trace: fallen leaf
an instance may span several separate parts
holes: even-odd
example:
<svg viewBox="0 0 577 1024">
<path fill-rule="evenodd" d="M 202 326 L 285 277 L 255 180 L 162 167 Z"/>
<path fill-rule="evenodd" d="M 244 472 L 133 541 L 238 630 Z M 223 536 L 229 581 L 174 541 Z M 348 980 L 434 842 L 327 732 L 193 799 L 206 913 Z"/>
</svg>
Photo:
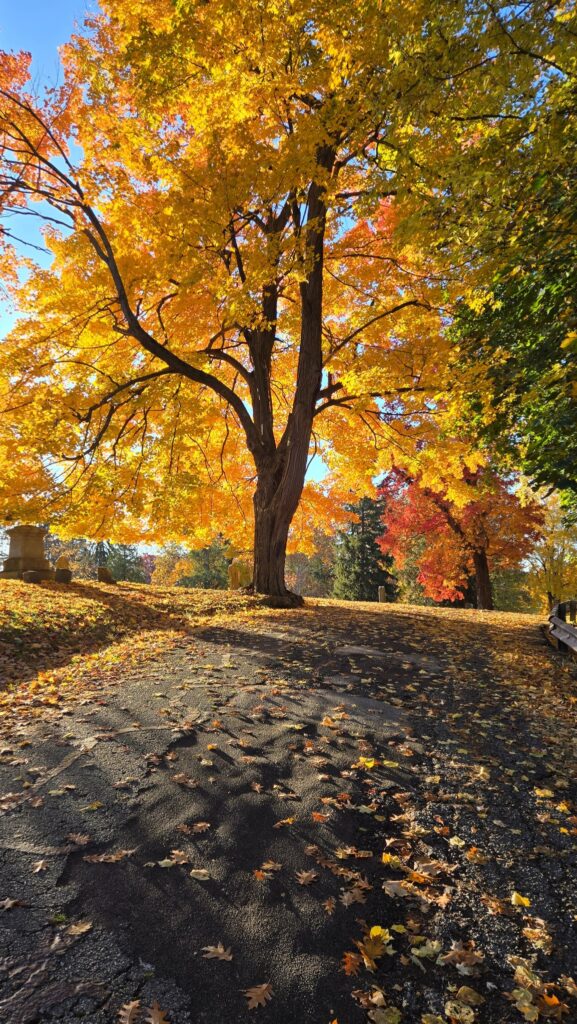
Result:
<svg viewBox="0 0 577 1024">
<path fill-rule="evenodd" d="M 465 856 L 470 862 L 480 864 L 485 864 L 489 862 L 490 858 L 479 851 L 477 847 L 473 846 L 465 854 Z"/>
<path fill-rule="evenodd" d="M 78 923 L 70 925 L 66 930 L 67 934 L 74 936 L 82 935 L 86 933 L 92 929 L 93 925 L 92 921 L 79 921 Z"/>
<path fill-rule="evenodd" d="M 441 963 L 453 965 L 461 974 L 468 975 L 476 973 L 477 965 L 484 960 L 484 955 L 475 951 L 473 941 L 469 940 L 466 944 L 461 941 L 453 941 L 450 951 L 439 958 Z"/>
<path fill-rule="evenodd" d="M 461 986 L 456 993 L 456 997 L 459 1002 L 464 1003 L 470 1006 L 479 1006 L 485 1003 L 485 997 L 483 996 L 475 990 L 467 986 Z"/>
<path fill-rule="evenodd" d="M 452 836 L 448 841 L 448 845 L 455 847 L 460 848 L 466 845 L 464 840 L 458 836 Z"/>
<path fill-rule="evenodd" d="M 347 976 L 357 976 L 360 970 L 362 963 L 362 959 L 360 955 L 354 952 L 346 951 L 343 956 L 341 968 Z"/>
<path fill-rule="evenodd" d="M 300 885 L 305 886 L 309 885 L 318 879 L 318 874 L 313 871 L 301 871 L 299 872 L 295 872 L 298 881 Z"/>
<path fill-rule="evenodd" d="M 171 776 L 172 780 L 185 787 L 193 789 L 198 787 L 198 782 L 190 777 L 184 773 L 178 773 Z"/>
<path fill-rule="evenodd" d="M 157 1001 L 154 1001 L 151 1006 L 146 1012 L 144 1024 L 170 1024 L 164 1012 L 160 1007 Z"/>
<path fill-rule="evenodd" d="M 72 833 L 68 833 L 66 837 L 69 840 L 73 843 L 78 846 L 83 846 L 88 845 L 91 841 L 90 835 L 86 834 Z"/>
<path fill-rule="evenodd" d="M 458 1022 L 458 1024 L 474 1024 L 475 1018 L 475 1012 L 471 1007 L 454 1000 L 449 1000 L 444 1007 L 445 1014 L 451 1021 Z"/>
<path fill-rule="evenodd" d="M 176 849 L 172 849 L 171 852 L 171 858 L 179 865 L 183 865 L 188 864 L 190 860 L 188 856 L 184 851 Z"/>
<path fill-rule="evenodd" d="M 378 1008 L 370 1011 L 368 1015 L 370 1021 L 374 1024 L 399 1024 L 402 1020 L 402 1013 L 397 1007 L 387 1007 L 385 1008 Z"/>
<path fill-rule="evenodd" d="M 225 949 L 222 943 L 219 943 L 215 946 L 207 946 L 203 947 L 204 952 L 203 954 L 203 958 L 210 959 L 216 959 L 224 961 L 232 961 L 233 957 L 230 947 Z"/>
<path fill-rule="evenodd" d="M 5 911 L 9 911 L 14 908 L 29 906 L 26 903 L 18 899 L 6 898 L 0 902 L 0 910 Z"/>
<path fill-rule="evenodd" d="M 139 1000 L 135 1000 L 122 1006 L 118 1013 L 118 1020 L 119 1024 L 136 1024 L 141 1004 Z"/>
<path fill-rule="evenodd" d="M 247 1001 L 248 1009 L 266 1005 L 266 1002 L 272 999 L 274 993 L 270 983 L 265 983 L 253 986 L 243 991 Z"/>
<path fill-rule="evenodd" d="M 83 858 L 84 861 L 92 863 L 117 863 L 135 853 L 137 848 L 129 850 L 121 849 L 112 853 L 95 854 L 91 855 L 85 855 Z"/>
</svg>

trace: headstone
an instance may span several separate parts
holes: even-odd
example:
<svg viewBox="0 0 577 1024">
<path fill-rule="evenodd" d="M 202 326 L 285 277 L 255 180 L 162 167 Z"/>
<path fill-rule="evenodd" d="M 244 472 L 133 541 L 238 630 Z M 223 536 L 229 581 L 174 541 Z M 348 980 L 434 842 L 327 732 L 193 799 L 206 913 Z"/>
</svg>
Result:
<svg viewBox="0 0 577 1024">
<path fill-rule="evenodd" d="M 97 566 L 97 578 L 99 582 L 110 584 L 115 584 L 116 581 L 106 566 Z"/>
<path fill-rule="evenodd" d="M 0 574 L 0 578 L 23 579 L 25 573 L 33 572 L 39 574 L 39 579 L 53 580 L 54 574 L 45 555 L 44 546 L 44 539 L 48 531 L 45 527 L 30 525 L 18 525 L 6 531 L 9 538 L 10 545 L 7 559 L 3 562 L 3 570 Z"/>
<path fill-rule="evenodd" d="M 229 590 L 237 590 L 250 585 L 252 581 L 252 566 L 246 557 L 235 557 L 229 565 L 228 573 L 229 581 Z"/>
<path fill-rule="evenodd" d="M 61 555 L 58 559 L 55 566 L 55 582 L 67 584 L 72 583 L 72 571 L 70 567 L 70 562 L 67 556 Z"/>
<path fill-rule="evenodd" d="M 37 571 L 33 570 L 29 570 L 22 573 L 22 581 L 29 583 L 40 584 L 45 577 L 43 576 L 42 572 Z"/>
</svg>

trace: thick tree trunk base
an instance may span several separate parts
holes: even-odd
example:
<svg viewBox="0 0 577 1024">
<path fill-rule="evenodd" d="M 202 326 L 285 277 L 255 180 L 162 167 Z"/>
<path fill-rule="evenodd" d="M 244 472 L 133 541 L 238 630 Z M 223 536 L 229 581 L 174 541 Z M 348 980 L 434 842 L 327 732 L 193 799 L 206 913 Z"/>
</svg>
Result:
<svg viewBox="0 0 577 1024">
<path fill-rule="evenodd" d="M 265 605 L 272 608 L 285 608 L 287 609 L 303 607 L 305 603 L 304 598 L 300 595 L 290 591 L 286 591 L 285 595 L 262 595 Z"/>
<path fill-rule="evenodd" d="M 252 583 L 246 587 L 240 588 L 239 593 L 256 596 L 260 598 L 263 605 L 267 607 L 276 608 L 292 608 L 303 607 L 305 603 L 304 598 L 300 595 L 287 590 L 283 595 L 269 595 L 256 591 Z"/>
<path fill-rule="evenodd" d="M 480 610 L 493 610 L 494 606 L 492 594 L 492 589 L 487 554 L 485 550 L 480 549 L 473 552 L 473 556 L 475 571 L 477 598 L 477 608 Z"/>
</svg>

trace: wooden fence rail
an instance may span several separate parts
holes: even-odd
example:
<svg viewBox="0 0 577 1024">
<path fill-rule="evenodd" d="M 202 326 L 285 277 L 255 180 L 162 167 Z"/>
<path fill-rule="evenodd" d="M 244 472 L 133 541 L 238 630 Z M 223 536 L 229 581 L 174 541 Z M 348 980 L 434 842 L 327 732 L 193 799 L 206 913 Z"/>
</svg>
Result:
<svg viewBox="0 0 577 1024">
<path fill-rule="evenodd" d="M 566 653 L 571 652 L 577 655 L 577 600 L 558 602 L 553 608 L 549 618 L 549 636 L 559 650 Z"/>
</svg>

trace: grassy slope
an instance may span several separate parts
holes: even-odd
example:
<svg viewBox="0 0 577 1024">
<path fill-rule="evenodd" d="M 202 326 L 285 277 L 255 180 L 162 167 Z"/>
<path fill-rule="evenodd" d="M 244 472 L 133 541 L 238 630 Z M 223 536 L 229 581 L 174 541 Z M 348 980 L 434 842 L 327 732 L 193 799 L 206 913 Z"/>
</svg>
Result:
<svg viewBox="0 0 577 1024">
<path fill-rule="evenodd" d="M 0 690 L 22 681 L 33 680 L 47 671 L 63 666 L 80 657 L 93 657 L 113 645 L 120 661 L 124 653 L 137 650 L 146 642 L 147 649 L 170 644 L 208 616 L 238 614 L 257 607 L 259 601 L 242 595 L 219 591 L 183 589 L 132 584 L 105 585 L 87 581 L 78 581 L 69 586 L 50 583 L 33 585 L 14 580 L 0 581 Z"/>
<path fill-rule="evenodd" d="M 54 705 L 75 696 L 80 696 L 126 664 L 143 663 L 184 642 L 193 629 L 208 621 L 237 619 L 258 614 L 262 607 L 258 599 L 232 592 L 164 587 L 127 583 L 108 585 L 76 580 L 71 586 L 49 583 L 33 585 L 13 580 L 0 581 L 0 718 L 16 710 L 40 713 L 42 705 Z M 446 608 L 418 608 L 406 605 L 378 605 L 334 601 L 308 600 L 308 611 L 320 606 L 382 612 L 394 618 L 418 615 L 433 618 L 440 634 L 448 621 L 482 621 L 502 629 L 516 631 L 538 623 L 538 617 L 520 614 L 488 613 Z M 291 613 L 276 612 L 279 618 Z"/>
</svg>

